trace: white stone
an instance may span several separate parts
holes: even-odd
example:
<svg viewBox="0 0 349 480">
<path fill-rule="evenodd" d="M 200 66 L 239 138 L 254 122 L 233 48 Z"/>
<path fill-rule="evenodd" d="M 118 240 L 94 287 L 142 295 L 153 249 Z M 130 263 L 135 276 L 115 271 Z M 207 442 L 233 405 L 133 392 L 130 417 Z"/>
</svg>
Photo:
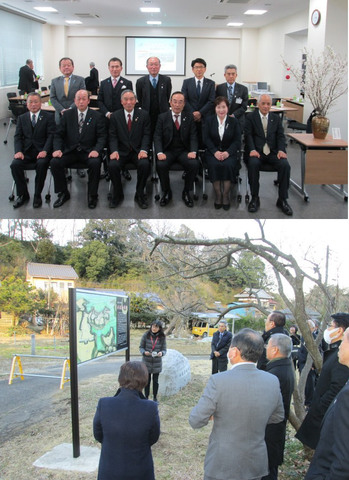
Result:
<svg viewBox="0 0 349 480">
<path fill-rule="evenodd" d="M 187 385 L 191 378 L 191 373 L 189 361 L 179 352 L 173 349 L 168 349 L 166 354 L 163 358 L 162 367 L 162 371 L 159 377 L 159 393 L 165 396 L 170 396 L 177 393 L 186 385 Z"/>
</svg>

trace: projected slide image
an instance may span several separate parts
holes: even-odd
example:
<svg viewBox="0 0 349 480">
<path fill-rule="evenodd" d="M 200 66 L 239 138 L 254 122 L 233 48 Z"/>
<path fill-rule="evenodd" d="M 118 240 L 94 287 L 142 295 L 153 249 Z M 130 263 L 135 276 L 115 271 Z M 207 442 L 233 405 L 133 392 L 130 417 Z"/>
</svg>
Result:
<svg viewBox="0 0 349 480">
<path fill-rule="evenodd" d="M 176 69 L 176 62 L 177 40 L 174 38 L 162 38 L 158 39 L 154 38 L 135 38 L 135 47 L 138 54 L 135 59 L 136 65 L 136 70 L 143 70 L 147 59 L 153 55 L 153 52 L 157 52 L 157 56 L 161 59 L 161 65 L 162 69 L 167 71 Z"/>
</svg>

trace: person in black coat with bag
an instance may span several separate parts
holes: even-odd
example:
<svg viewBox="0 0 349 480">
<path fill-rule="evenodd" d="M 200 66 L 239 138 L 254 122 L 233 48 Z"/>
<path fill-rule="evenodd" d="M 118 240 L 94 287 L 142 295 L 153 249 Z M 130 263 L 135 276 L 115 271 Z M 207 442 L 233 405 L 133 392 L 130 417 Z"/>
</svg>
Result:
<svg viewBox="0 0 349 480">
<path fill-rule="evenodd" d="M 275 334 L 270 337 L 266 351 L 266 356 L 269 361 L 266 366 L 266 371 L 276 376 L 279 380 L 285 414 L 284 421 L 274 424 L 268 424 L 266 428 L 265 440 L 267 445 L 269 469 L 269 475 L 262 477 L 262 480 L 277 480 L 278 476 L 278 466 L 282 464 L 284 459 L 284 452 L 286 432 L 286 426 L 289 414 L 291 400 L 294 388 L 294 371 L 291 358 L 292 342 L 288 336 L 283 334 Z"/>
<path fill-rule="evenodd" d="M 212 374 L 220 372 L 226 371 L 228 363 L 227 353 L 230 347 L 232 336 L 231 332 L 227 331 L 227 322 L 224 320 L 220 320 L 218 326 L 218 330 L 213 335 L 211 345 L 211 353 L 210 358 L 212 361 Z"/>
<path fill-rule="evenodd" d="M 97 409 L 93 422 L 93 431 L 95 439 L 102 444 L 97 480 L 133 480 L 137 479 L 148 480 L 155 480 L 151 446 L 156 443 L 160 435 L 160 423 L 157 404 L 142 398 L 141 392 L 148 380 L 148 372 L 143 362 L 133 361 L 124 363 L 121 367 L 118 380 L 121 388 L 114 397 L 101 398 L 98 403 Z"/>
<path fill-rule="evenodd" d="M 145 388 L 145 395 L 148 400 L 150 390 L 151 378 L 153 378 L 153 398 L 156 403 L 157 401 L 157 396 L 159 385 L 159 375 L 162 370 L 162 358 L 166 353 L 167 349 L 166 344 L 166 337 L 163 331 L 161 320 L 154 320 L 151 325 L 149 330 L 142 336 L 139 349 L 142 355 L 142 359 L 146 366 L 148 371 L 148 382 Z"/>
</svg>

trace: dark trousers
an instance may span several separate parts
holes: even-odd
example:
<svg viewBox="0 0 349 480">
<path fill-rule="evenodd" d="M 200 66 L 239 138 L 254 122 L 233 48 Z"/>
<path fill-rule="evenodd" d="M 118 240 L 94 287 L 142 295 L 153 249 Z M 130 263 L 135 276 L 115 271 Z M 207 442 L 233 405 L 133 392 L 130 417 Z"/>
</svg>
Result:
<svg viewBox="0 0 349 480">
<path fill-rule="evenodd" d="M 188 151 L 181 150 L 165 151 L 166 159 L 161 161 L 157 160 L 157 172 L 159 176 L 161 187 L 163 192 L 167 192 L 171 190 L 170 185 L 169 171 L 173 163 L 177 162 L 181 164 L 185 173 L 186 171 L 184 190 L 188 192 L 192 190 L 195 178 L 198 172 L 199 166 L 198 159 L 188 159 Z"/>
<path fill-rule="evenodd" d="M 279 188 L 279 198 L 285 201 L 288 197 L 288 192 L 290 176 L 290 166 L 287 159 L 278 159 L 276 155 L 271 153 L 267 156 L 262 153 L 260 158 L 254 157 L 248 157 L 248 178 L 251 190 L 251 195 L 256 197 L 259 196 L 259 183 L 260 171 L 265 165 L 277 171 L 277 177 Z"/>
<path fill-rule="evenodd" d="M 114 191 L 113 195 L 115 199 L 119 197 L 123 194 L 123 190 L 121 180 L 121 171 L 127 163 L 133 163 L 137 168 L 137 176 L 136 193 L 143 196 L 146 185 L 147 179 L 150 173 L 151 168 L 150 163 L 149 157 L 141 159 L 138 159 L 138 153 L 133 151 L 128 155 L 120 155 L 119 160 L 110 160 L 108 164 L 108 170 L 111 181 L 113 185 Z"/>
<path fill-rule="evenodd" d="M 148 399 L 150 391 L 151 377 L 153 377 L 153 396 L 156 397 L 158 397 L 157 396 L 159 385 L 158 381 L 159 377 L 159 373 L 155 373 L 151 374 L 149 372 L 148 383 L 145 388 L 145 395 Z"/>
<path fill-rule="evenodd" d="M 227 370 L 228 361 L 227 357 L 222 357 L 224 358 L 218 357 L 214 357 L 212 360 L 212 374 L 219 373 L 217 372 L 222 372 Z"/>
<path fill-rule="evenodd" d="M 269 467 L 270 473 L 269 471 L 269 475 L 265 476 L 263 476 L 261 480 L 278 480 L 278 467 L 276 466 L 274 467 Z"/>
<path fill-rule="evenodd" d="M 36 150 L 29 155 L 25 154 L 23 160 L 19 159 L 13 159 L 11 166 L 12 175 L 16 185 L 17 195 L 20 196 L 24 195 L 28 195 L 27 182 L 25 178 L 25 168 L 31 165 L 35 167 L 36 172 L 35 181 L 35 186 L 34 195 L 41 195 L 44 185 L 50 160 L 49 158 L 45 158 L 37 159 L 36 157 L 38 153 Z"/>
<path fill-rule="evenodd" d="M 51 171 L 54 178 L 55 193 L 63 192 L 67 190 L 67 182 L 65 173 L 65 169 L 73 165 L 79 164 L 80 168 L 88 168 L 88 196 L 97 196 L 100 176 L 101 160 L 100 156 L 93 158 L 88 158 L 88 152 L 75 150 L 66 154 L 65 154 L 60 158 L 53 158 L 51 161 Z"/>
</svg>

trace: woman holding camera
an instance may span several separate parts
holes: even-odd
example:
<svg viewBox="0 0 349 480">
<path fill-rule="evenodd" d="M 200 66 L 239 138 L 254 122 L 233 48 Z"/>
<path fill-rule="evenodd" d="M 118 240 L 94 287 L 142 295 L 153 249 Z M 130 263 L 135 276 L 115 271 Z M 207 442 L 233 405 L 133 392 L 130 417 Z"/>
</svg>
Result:
<svg viewBox="0 0 349 480">
<path fill-rule="evenodd" d="M 147 399 L 149 398 L 151 378 L 153 376 L 153 398 L 156 403 L 157 401 L 157 396 L 159 385 L 158 381 L 159 375 L 162 370 L 162 358 L 166 353 L 166 338 L 162 328 L 162 324 L 160 320 L 154 320 L 151 325 L 149 331 L 143 334 L 140 344 L 140 352 L 143 356 L 142 359 L 146 366 L 149 374 L 148 383 L 145 388 L 145 395 Z"/>
</svg>

